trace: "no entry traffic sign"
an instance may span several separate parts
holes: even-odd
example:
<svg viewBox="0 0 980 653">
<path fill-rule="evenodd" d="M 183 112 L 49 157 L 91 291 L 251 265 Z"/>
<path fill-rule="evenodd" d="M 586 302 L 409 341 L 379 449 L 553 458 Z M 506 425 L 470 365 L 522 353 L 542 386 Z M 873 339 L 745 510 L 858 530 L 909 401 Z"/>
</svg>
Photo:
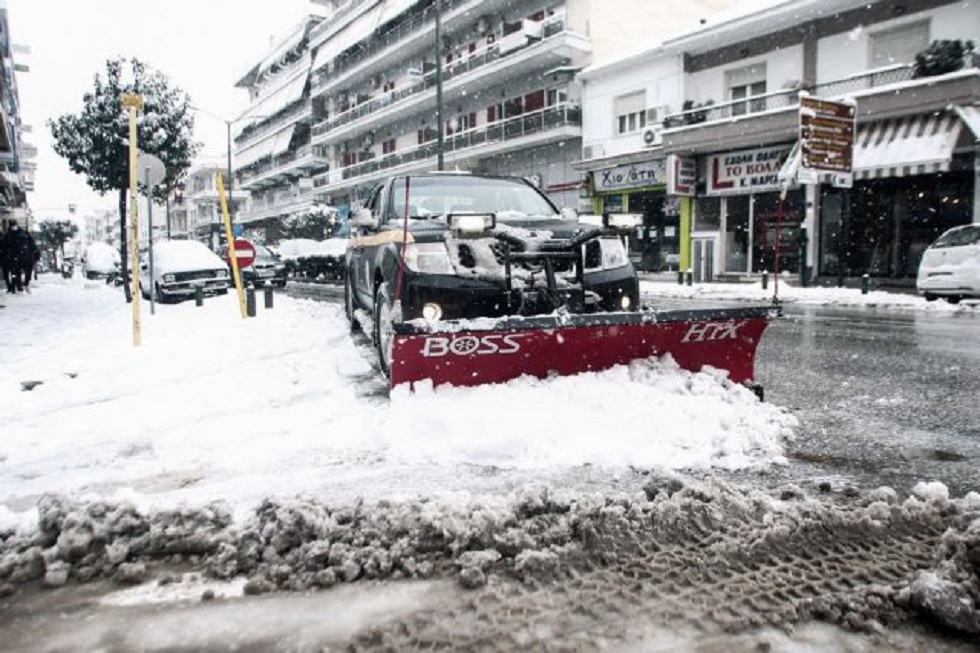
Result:
<svg viewBox="0 0 980 653">
<path fill-rule="evenodd" d="M 239 269 L 245 268 L 252 264 L 255 258 L 255 248 L 248 240 L 242 239 L 234 239 L 233 246 Z M 231 250 L 228 251 L 230 255 Z"/>
</svg>

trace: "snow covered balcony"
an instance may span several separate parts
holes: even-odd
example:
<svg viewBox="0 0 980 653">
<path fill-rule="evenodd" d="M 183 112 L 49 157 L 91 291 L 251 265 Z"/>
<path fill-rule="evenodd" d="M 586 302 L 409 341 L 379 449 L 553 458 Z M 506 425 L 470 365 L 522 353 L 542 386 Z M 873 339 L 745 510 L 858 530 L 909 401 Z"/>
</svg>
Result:
<svg viewBox="0 0 980 653">
<path fill-rule="evenodd" d="M 703 105 L 668 115 L 664 122 L 663 143 L 667 152 L 700 153 L 714 150 L 721 141 L 731 148 L 756 146 L 760 143 L 777 141 L 784 136 L 786 141 L 796 140 L 799 129 L 799 91 L 794 89 L 775 92 L 724 103 Z M 829 99 L 854 98 L 858 105 L 858 122 L 942 111 L 954 106 L 980 103 L 980 69 L 971 68 L 943 75 L 913 79 L 909 66 L 898 66 L 887 69 L 873 70 L 815 86 L 807 90 L 813 95 Z"/>
</svg>

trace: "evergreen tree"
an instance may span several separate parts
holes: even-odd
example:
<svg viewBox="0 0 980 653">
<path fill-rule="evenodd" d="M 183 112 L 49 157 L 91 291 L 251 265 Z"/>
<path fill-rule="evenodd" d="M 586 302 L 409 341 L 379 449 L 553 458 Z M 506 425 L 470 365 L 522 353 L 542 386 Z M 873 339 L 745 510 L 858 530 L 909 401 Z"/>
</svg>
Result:
<svg viewBox="0 0 980 653">
<path fill-rule="evenodd" d="M 309 239 L 321 241 L 334 237 L 341 226 L 335 209 L 318 208 L 307 212 L 290 216 L 282 221 L 281 235 L 282 239 Z"/>
<path fill-rule="evenodd" d="M 187 170 L 200 145 L 193 141 L 194 114 L 189 95 L 171 84 L 167 76 L 150 68 L 139 60 L 118 58 L 106 62 L 105 78 L 96 73 L 92 90 L 84 94 L 82 110 L 76 114 L 66 114 L 47 122 L 53 137 L 55 151 L 67 161 L 72 171 L 85 176 L 89 186 L 102 195 L 114 191 L 118 192 L 121 230 L 121 252 L 126 300 L 131 301 L 127 262 L 127 195 L 129 188 L 129 127 L 128 114 L 122 106 L 122 95 L 135 94 L 142 98 L 144 108 L 137 114 L 138 146 L 141 152 L 157 156 L 165 165 L 167 174 L 165 180 L 154 187 L 154 197 L 163 202 L 167 191 Z"/>
<path fill-rule="evenodd" d="M 43 252 L 47 252 L 53 269 L 58 269 L 58 253 L 60 253 L 62 263 L 65 257 L 64 250 L 64 244 L 73 239 L 78 232 L 78 226 L 69 220 L 54 221 L 43 220 L 38 223 L 36 239 L 39 249 Z"/>
<path fill-rule="evenodd" d="M 974 45 L 972 41 L 950 40 L 938 40 L 931 43 L 926 50 L 916 55 L 913 70 L 913 77 L 918 78 L 939 75 L 960 70 L 965 66 L 965 57 L 973 51 Z"/>
</svg>

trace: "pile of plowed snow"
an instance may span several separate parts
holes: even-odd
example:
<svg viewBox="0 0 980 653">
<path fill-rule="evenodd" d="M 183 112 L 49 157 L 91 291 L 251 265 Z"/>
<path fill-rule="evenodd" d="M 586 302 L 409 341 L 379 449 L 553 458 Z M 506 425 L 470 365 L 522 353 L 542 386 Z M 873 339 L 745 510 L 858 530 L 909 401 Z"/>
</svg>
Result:
<svg viewBox="0 0 980 653">
<path fill-rule="evenodd" d="M 867 492 L 786 486 L 774 492 L 737 489 L 720 481 L 694 482 L 680 477 L 651 475 L 642 495 L 613 497 L 573 494 L 544 488 L 516 493 L 505 501 L 464 505 L 431 501 L 326 503 L 316 500 L 268 500 L 239 524 L 224 505 L 147 513 L 131 505 L 71 501 L 48 495 L 39 502 L 39 527 L 32 535 L 5 532 L 0 547 L 0 588 L 8 595 L 24 582 L 54 587 L 108 577 L 127 584 L 171 582 L 175 569 L 190 570 L 217 579 L 236 579 L 245 593 L 322 588 L 365 580 L 455 577 L 462 586 L 497 599 L 475 602 L 500 611 L 496 616 L 456 608 L 443 615 L 413 616 L 404 624 L 382 628 L 381 637 L 398 647 L 398 632 L 412 632 L 413 642 L 467 631 L 470 619 L 487 619 L 512 633 L 529 628 L 513 645 L 534 645 L 534 624 L 513 622 L 532 612 L 545 622 L 570 610 L 582 612 L 577 626 L 586 640 L 631 636 L 629 617 L 635 610 L 734 631 L 761 625 L 785 626 L 816 618 L 859 630 L 871 630 L 924 617 L 960 632 L 977 633 L 980 494 L 951 500 L 940 484 L 921 485 L 903 501 L 889 487 Z M 602 600 L 612 611 L 592 614 L 582 604 Z"/>
</svg>

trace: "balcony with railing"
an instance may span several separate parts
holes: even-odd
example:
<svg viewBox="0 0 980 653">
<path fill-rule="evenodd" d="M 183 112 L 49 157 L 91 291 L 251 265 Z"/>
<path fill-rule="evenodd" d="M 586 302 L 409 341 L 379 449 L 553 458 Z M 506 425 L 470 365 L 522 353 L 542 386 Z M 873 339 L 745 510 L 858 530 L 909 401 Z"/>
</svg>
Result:
<svg viewBox="0 0 980 653">
<path fill-rule="evenodd" d="M 267 136 L 271 132 L 279 131 L 286 123 L 311 123 L 312 115 L 312 109 L 309 98 L 305 97 L 291 104 L 285 109 L 272 116 L 262 117 L 260 121 L 250 124 L 234 137 L 234 143 L 237 150 L 243 149 Z"/>
<path fill-rule="evenodd" d="M 246 189 L 259 188 L 266 184 L 275 182 L 281 179 L 326 166 L 327 162 L 326 158 L 318 155 L 309 143 L 294 150 L 242 169 L 238 171 L 239 186 Z"/>
<path fill-rule="evenodd" d="M 239 222 L 243 224 L 300 212 L 312 208 L 314 201 L 314 195 L 312 191 L 304 191 L 300 192 L 290 189 L 255 197 L 246 211 L 241 212 L 237 217 Z"/>
<path fill-rule="evenodd" d="M 430 50 L 429 43 L 434 37 L 432 30 L 435 22 L 434 6 L 428 6 L 422 12 L 410 11 L 402 19 L 381 33 L 375 33 L 360 41 L 357 48 L 350 48 L 345 56 L 336 58 L 332 66 L 313 72 L 312 93 L 316 95 L 349 83 L 355 75 L 375 66 L 378 61 L 389 61 L 394 57 L 406 57 L 406 52 L 415 57 L 422 56 Z M 507 0 L 442 0 L 442 18 L 444 34 L 450 34 L 455 27 L 468 24 L 476 14 L 484 14 L 500 10 L 509 5 Z M 546 37 L 564 29 L 564 12 L 547 18 L 531 31 L 538 38 Z M 508 34 L 501 39 L 515 45 L 519 39 L 517 34 Z M 561 28 L 554 27 L 556 20 L 561 22 Z"/>
<path fill-rule="evenodd" d="M 576 105 L 565 103 L 462 131 L 444 138 L 444 153 L 455 154 L 457 160 L 466 156 L 486 156 L 562 140 L 580 135 L 581 123 L 581 109 Z M 356 180 L 360 183 L 383 176 L 396 168 L 431 162 L 438 156 L 438 144 L 434 139 L 426 143 L 337 169 L 314 177 L 314 187 L 321 193 L 349 186 L 348 180 Z"/>
<path fill-rule="evenodd" d="M 546 67 L 553 67 L 566 62 L 573 48 L 588 48 L 587 43 L 564 29 L 564 23 L 560 16 L 541 26 L 542 39 L 529 40 L 523 45 L 506 50 L 499 41 L 445 66 L 442 73 L 444 91 L 448 94 L 473 82 L 475 75 L 508 75 L 513 78 Z M 368 129 L 375 125 L 406 117 L 421 105 L 433 100 L 436 92 L 436 75 L 433 69 L 411 81 L 313 125 L 313 141 L 319 143 L 323 142 L 328 134 L 341 139 L 355 129 L 341 130 L 346 126 L 356 124 L 356 129 Z"/>
<path fill-rule="evenodd" d="M 706 151 L 721 142 L 732 147 L 784 137 L 788 140 L 795 138 L 798 130 L 799 89 L 789 89 L 723 103 L 697 106 L 665 116 L 663 138 L 667 150 Z M 827 99 L 854 98 L 858 104 L 859 119 L 882 119 L 943 109 L 949 105 L 976 102 L 980 97 L 980 70 L 974 68 L 932 77 L 914 78 L 911 65 L 898 65 L 864 72 L 803 89 L 812 95 Z"/>
</svg>

